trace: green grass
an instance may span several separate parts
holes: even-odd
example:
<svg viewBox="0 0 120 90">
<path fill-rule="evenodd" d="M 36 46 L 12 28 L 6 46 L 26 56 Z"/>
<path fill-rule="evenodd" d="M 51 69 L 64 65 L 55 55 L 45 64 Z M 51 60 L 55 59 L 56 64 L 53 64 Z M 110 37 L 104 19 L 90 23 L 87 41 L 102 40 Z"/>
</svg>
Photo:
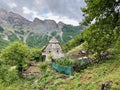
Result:
<svg viewBox="0 0 120 90">
<path fill-rule="evenodd" d="M 84 70 L 79 73 L 75 73 L 73 77 L 74 77 L 74 79 L 70 80 L 69 79 L 65 81 L 65 83 L 60 85 L 56 88 L 58 88 L 58 90 L 100 90 L 101 84 L 107 81 L 111 81 L 110 80 L 113 82 L 112 85 L 111 90 L 120 90 L 120 65 L 119 66 L 120 60 L 120 55 L 116 56 L 113 57 L 113 58 L 103 61 L 98 64 L 95 64 L 90 66 Z"/>
<path fill-rule="evenodd" d="M 84 43 L 70 50 L 66 53 L 66 56 L 70 56 L 72 54 L 76 53 L 80 53 L 80 51 L 84 49 Z"/>
</svg>

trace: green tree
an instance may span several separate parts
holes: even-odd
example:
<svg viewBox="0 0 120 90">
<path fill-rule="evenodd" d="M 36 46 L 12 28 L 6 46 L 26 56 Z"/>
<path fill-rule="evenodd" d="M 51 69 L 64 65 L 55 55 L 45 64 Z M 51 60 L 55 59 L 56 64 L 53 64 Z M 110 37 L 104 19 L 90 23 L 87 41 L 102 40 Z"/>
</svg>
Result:
<svg viewBox="0 0 120 90">
<path fill-rule="evenodd" d="M 84 16 L 85 18 L 83 22 L 84 25 L 89 26 L 85 33 L 86 35 L 85 40 L 86 40 L 88 45 L 87 45 L 89 50 L 96 53 L 96 51 L 99 56 L 100 54 L 100 53 L 105 51 L 114 46 L 114 44 L 120 42 L 120 41 L 117 40 L 118 37 L 120 37 L 119 34 L 120 36 L 120 11 L 119 7 L 120 3 L 120 0 L 85 0 L 87 6 L 84 8 L 82 8 L 83 13 L 84 11 Z M 91 22 L 95 21 L 94 22 L 94 23 Z"/>
<path fill-rule="evenodd" d="M 21 75 L 22 73 L 23 68 L 26 63 L 28 60 L 29 53 L 29 49 L 27 45 L 19 42 L 15 42 L 13 43 L 12 43 L 4 49 L 2 50 L 1 54 L 1 58 L 6 64 L 14 66 L 17 66 L 18 75 Z"/>
<path fill-rule="evenodd" d="M 120 12 L 119 6 L 120 4 L 120 0 L 85 0 L 85 1 L 87 5 L 85 8 L 82 8 L 83 13 L 84 11 L 84 16 L 85 18 L 83 23 L 86 25 L 91 24 L 91 23 L 95 18 L 96 22 L 102 22 L 103 25 L 105 23 L 107 24 L 111 24 L 110 25 L 112 24 L 112 26 L 109 27 L 114 27 L 119 26 L 119 21 L 118 23 L 120 14 L 119 12 Z M 102 21 L 103 21 L 105 22 L 103 23 Z"/>
<path fill-rule="evenodd" d="M 41 49 L 39 48 L 31 48 L 30 51 L 30 60 L 42 61 L 42 56 Z"/>
</svg>

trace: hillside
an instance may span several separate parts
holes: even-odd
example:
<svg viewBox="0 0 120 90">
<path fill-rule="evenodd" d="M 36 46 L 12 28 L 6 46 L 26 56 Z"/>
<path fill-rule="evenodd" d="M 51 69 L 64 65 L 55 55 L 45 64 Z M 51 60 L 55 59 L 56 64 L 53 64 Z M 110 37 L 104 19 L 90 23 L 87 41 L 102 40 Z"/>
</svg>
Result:
<svg viewBox="0 0 120 90">
<path fill-rule="evenodd" d="M 109 85 L 111 85 L 111 89 L 109 90 L 119 90 L 120 88 L 120 76 L 119 78 L 120 72 L 120 64 L 119 66 L 120 60 L 120 55 L 116 55 L 111 58 L 103 60 L 98 63 L 93 63 L 95 64 L 89 65 L 86 69 L 79 71 L 81 72 L 74 72 L 73 75 L 69 76 L 61 74 L 53 70 L 50 65 L 43 63 L 40 64 L 41 67 L 46 67 L 46 70 L 41 68 L 41 69 L 44 73 L 39 78 L 27 79 L 23 80 L 24 84 L 22 84 L 22 83 L 18 85 L 18 83 L 15 84 L 9 87 L 3 87 L 1 84 L 0 87 L 1 89 L 8 90 L 18 90 L 21 86 L 21 89 L 25 89 L 34 90 L 40 89 L 40 90 L 44 89 L 45 90 L 100 90 L 102 84 L 108 81 L 113 82 Z M 37 79 L 37 83 L 35 85 L 35 83 Z M 16 84 L 18 86 L 15 88 Z"/>
<path fill-rule="evenodd" d="M 54 76 L 56 79 L 48 81 L 49 83 L 47 85 L 45 83 L 45 87 L 46 86 L 48 87 L 44 89 L 47 90 L 57 90 L 55 89 L 60 90 L 100 90 L 102 84 L 108 81 L 112 81 L 111 88 L 110 90 L 119 90 L 120 88 L 120 76 L 119 78 L 120 70 L 120 65 L 119 67 L 120 60 L 120 56 L 118 55 L 115 56 L 109 59 L 106 59 L 98 63 L 95 63 L 87 67 L 86 69 L 82 70 L 80 71 L 82 72 L 75 73 L 71 76 L 65 76 L 63 75 L 62 77 L 65 77 L 63 78 L 62 79 L 61 76 L 61 74 L 49 75 L 52 76 Z M 48 79 L 49 77 L 49 76 L 47 77 Z M 56 77 L 60 77 L 60 78 L 58 78 Z"/>
<path fill-rule="evenodd" d="M 120 60 L 120 56 L 118 55 L 119 56 L 115 56 L 107 60 L 102 61 L 97 64 L 95 64 L 91 65 L 84 70 L 83 70 L 79 73 L 75 73 L 74 76 L 69 77 L 67 80 L 64 80 L 64 83 L 57 86 L 58 90 L 67 90 L 65 89 L 69 90 L 100 90 L 101 85 L 107 81 L 112 81 L 111 89 L 109 90 L 119 90 L 120 88 L 120 76 L 119 78 L 120 72 L 120 65 L 119 67 Z M 64 89 L 60 89 L 60 88 L 64 88 Z"/>
</svg>

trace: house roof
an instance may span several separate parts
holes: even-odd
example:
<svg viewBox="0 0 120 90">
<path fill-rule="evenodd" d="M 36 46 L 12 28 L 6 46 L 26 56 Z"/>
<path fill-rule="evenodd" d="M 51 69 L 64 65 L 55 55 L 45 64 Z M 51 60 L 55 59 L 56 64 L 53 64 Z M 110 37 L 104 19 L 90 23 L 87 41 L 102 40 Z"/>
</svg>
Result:
<svg viewBox="0 0 120 90">
<path fill-rule="evenodd" d="M 52 38 L 49 42 L 49 44 L 42 49 L 42 53 L 43 52 L 47 50 L 51 50 L 54 49 L 58 50 L 57 49 L 63 50 L 62 49 L 60 45 L 58 40 L 54 37 L 52 37 Z"/>
<path fill-rule="evenodd" d="M 51 43 L 59 43 L 58 40 L 54 37 L 48 42 Z"/>
</svg>

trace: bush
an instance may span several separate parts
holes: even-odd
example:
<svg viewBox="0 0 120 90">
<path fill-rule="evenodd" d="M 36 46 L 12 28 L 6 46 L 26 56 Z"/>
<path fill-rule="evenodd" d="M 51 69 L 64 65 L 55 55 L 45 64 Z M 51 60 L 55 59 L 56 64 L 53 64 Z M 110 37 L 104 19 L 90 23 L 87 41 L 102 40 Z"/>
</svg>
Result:
<svg viewBox="0 0 120 90">
<path fill-rule="evenodd" d="M 42 57 L 41 48 L 31 48 L 30 51 L 30 60 L 42 61 Z"/>
<path fill-rule="evenodd" d="M 46 71 L 48 67 L 48 63 L 44 62 L 40 62 L 39 65 L 40 69 L 44 72 Z"/>
<path fill-rule="evenodd" d="M 56 60 L 56 62 L 58 65 L 69 66 L 73 66 L 74 62 L 73 64 L 73 61 L 67 58 L 63 58 L 63 59 Z"/>
<path fill-rule="evenodd" d="M 7 69 L 11 67 L 4 65 L 2 65 L 0 69 L 0 80 L 2 84 L 3 82 L 3 85 L 8 86 L 9 86 L 16 83 L 19 79 L 17 72 L 15 69 Z"/>
<path fill-rule="evenodd" d="M 16 70 L 17 68 L 18 74 L 21 78 L 22 74 L 23 67 L 26 63 L 27 64 L 29 53 L 29 49 L 27 45 L 20 42 L 15 42 L 13 43 L 12 43 L 4 49 L 2 51 L 0 55 L 1 58 L 3 62 L 4 62 L 9 65 L 14 66 L 16 65 L 17 66 Z"/>
</svg>

